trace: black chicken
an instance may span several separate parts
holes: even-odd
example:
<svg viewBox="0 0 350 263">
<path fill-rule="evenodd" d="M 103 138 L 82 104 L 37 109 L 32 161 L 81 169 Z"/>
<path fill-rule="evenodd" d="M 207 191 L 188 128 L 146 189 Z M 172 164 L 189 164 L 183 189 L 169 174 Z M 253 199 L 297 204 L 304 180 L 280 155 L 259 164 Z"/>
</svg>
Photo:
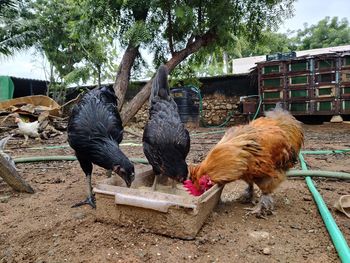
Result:
<svg viewBox="0 0 350 263">
<path fill-rule="evenodd" d="M 84 95 L 77 105 L 74 107 L 68 123 L 68 141 L 70 145 L 74 150 L 81 167 L 87 178 L 88 196 L 86 200 L 76 204 L 73 207 L 79 206 L 84 204 L 88 204 L 95 208 L 95 199 L 92 193 L 91 178 L 93 164 L 115 172 L 123 179 L 129 188 L 134 178 L 134 167 L 131 162 L 120 149 L 119 146 L 123 138 L 123 131 L 122 122 L 117 107 L 117 99 L 112 88 L 103 87 L 91 91 Z"/>
<path fill-rule="evenodd" d="M 150 97 L 150 102 L 149 119 L 144 129 L 143 138 L 143 147 L 144 153 L 152 167 L 155 174 L 155 178 L 152 190 L 156 190 L 158 176 L 162 175 L 167 176 L 173 179 L 173 189 L 176 181 L 182 182 L 187 178 L 188 172 L 188 168 L 185 160 L 190 148 L 190 135 L 181 122 L 177 106 L 170 94 L 167 80 L 168 72 L 166 66 L 160 66 L 152 84 L 152 89 Z"/>
</svg>

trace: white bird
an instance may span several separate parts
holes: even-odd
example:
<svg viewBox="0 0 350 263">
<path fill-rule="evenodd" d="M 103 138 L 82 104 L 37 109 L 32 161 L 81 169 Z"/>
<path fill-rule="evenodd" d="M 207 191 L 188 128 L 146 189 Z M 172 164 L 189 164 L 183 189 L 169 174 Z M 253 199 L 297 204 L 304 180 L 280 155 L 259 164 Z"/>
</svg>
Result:
<svg viewBox="0 0 350 263">
<path fill-rule="evenodd" d="M 30 122 L 24 122 L 21 118 L 17 117 L 16 116 L 15 121 L 17 124 L 19 129 L 19 133 L 25 136 L 25 140 L 23 144 L 24 145 L 26 145 L 29 138 L 30 137 L 35 138 L 39 138 L 40 140 L 40 136 L 38 131 L 40 124 L 38 121 Z"/>
</svg>

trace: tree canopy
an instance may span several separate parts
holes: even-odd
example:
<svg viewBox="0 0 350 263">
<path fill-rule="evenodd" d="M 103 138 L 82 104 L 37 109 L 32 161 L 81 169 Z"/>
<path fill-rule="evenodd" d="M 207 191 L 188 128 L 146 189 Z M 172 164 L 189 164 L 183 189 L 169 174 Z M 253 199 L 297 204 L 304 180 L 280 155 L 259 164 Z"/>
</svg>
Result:
<svg viewBox="0 0 350 263">
<path fill-rule="evenodd" d="M 295 41 L 298 50 L 303 50 L 336 46 L 348 44 L 350 43 L 350 32 L 349 21 L 345 18 L 341 19 L 340 21 L 338 17 L 329 18 L 331 17 L 327 17 L 319 21 L 316 25 L 307 26 L 309 25 L 304 23 L 304 29 L 297 30 L 297 35 Z"/>
<path fill-rule="evenodd" d="M 131 73 L 139 71 L 143 67 L 147 66 L 140 53 L 140 48 L 149 50 L 153 57 L 153 66 L 166 65 L 170 72 L 182 62 L 188 63 L 191 55 L 201 51 L 202 55 L 197 57 L 205 61 L 206 55 L 215 52 L 220 48 L 224 50 L 231 50 L 243 38 L 250 42 L 257 43 L 263 38 L 262 32 L 270 28 L 275 28 L 285 18 L 291 15 L 293 0 L 250 0 L 246 1 L 234 0 L 205 1 L 199 0 L 188 1 L 182 0 L 177 1 L 113 0 L 84 0 L 80 1 L 68 0 L 38 0 L 34 1 L 20 1 L 23 7 L 18 17 L 27 23 L 20 33 L 31 32 L 37 32 L 37 38 L 28 44 L 35 44 L 38 49 L 43 51 L 57 72 L 65 76 L 71 74 L 81 63 L 85 65 L 90 63 L 95 72 L 107 61 L 110 55 L 116 56 L 110 43 L 117 42 L 124 51 L 116 75 L 115 90 L 122 106 Z M 150 82 L 140 92 L 122 111 L 122 117 L 125 123 L 131 118 L 148 98 L 150 91 Z M 14 36 L 14 32 L 9 29 L 9 36 Z M 84 76 L 82 70 L 77 76 Z M 93 74 L 90 70 L 87 75 Z"/>
</svg>

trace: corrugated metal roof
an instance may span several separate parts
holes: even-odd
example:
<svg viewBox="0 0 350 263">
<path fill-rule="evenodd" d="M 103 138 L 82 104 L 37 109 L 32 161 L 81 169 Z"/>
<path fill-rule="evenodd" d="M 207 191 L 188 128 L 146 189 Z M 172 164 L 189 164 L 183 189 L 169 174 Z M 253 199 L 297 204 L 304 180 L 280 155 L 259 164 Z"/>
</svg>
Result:
<svg viewBox="0 0 350 263">
<path fill-rule="evenodd" d="M 248 57 L 237 59 L 232 60 L 233 66 L 233 73 L 236 74 L 241 74 L 248 73 L 252 70 L 251 69 L 255 67 L 257 62 L 262 62 L 266 61 L 266 57 L 267 56 L 264 55 L 260 56 Z M 296 51 L 297 55 L 297 57 L 304 56 L 325 54 L 329 53 L 350 51 L 350 45 L 343 45 L 345 46 L 340 46 L 324 48 L 315 49 L 300 51 Z"/>
<path fill-rule="evenodd" d="M 37 79 L 28 78 L 20 77 L 16 77 L 8 75 L 0 75 L 1 76 L 6 77 L 10 77 L 12 79 L 16 79 L 30 81 L 35 81 L 48 82 L 47 80 Z"/>
</svg>

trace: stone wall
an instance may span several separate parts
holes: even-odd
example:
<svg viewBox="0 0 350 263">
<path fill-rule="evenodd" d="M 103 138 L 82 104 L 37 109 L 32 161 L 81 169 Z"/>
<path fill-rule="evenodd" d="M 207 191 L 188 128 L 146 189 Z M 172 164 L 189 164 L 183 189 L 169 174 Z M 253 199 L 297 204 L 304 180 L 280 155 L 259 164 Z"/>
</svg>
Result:
<svg viewBox="0 0 350 263">
<path fill-rule="evenodd" d="M 228 116 L 233 115 L 230 119 L 227 125 L 231 126 L 235 124 L 241 123 L 245 121 L 245 119 L 238 111 L 239 97 L 235 96 L 229 97 L 219 94 L 215 94 L 211 95 L 208 95 L 203 98 L 202 125 L 200 126 L 213 126 L 222 124 L 226 120 Z M 137 113 L 132 120 L 132 125 L 139 129 L 143 129 L 148 118 L 148 100 Z"/>
<path fill-rule="evenodd" d="M 235 96 L 229 97 L 219 94 L 212 94 L 214 95 L 205 96 L 203 99 L 203 108 L 202 117 L 203 125 L 219 125 L 225 122 L 228 117 L 232 115 L 228 123 L 229 126 L 236 124 L 241 117 L 238 112 L 239 97 Z"/>
<path fill-rule="evenodd" d="M 147 101 L 141 108 L 133 118 L 130 123 L 132 126 L 137 128 L 143 130 L 144 127 L 146 122 L 148 119 L 149 116 L 148 103 L 149 105 L 148 100 Z"/>
</svg>

